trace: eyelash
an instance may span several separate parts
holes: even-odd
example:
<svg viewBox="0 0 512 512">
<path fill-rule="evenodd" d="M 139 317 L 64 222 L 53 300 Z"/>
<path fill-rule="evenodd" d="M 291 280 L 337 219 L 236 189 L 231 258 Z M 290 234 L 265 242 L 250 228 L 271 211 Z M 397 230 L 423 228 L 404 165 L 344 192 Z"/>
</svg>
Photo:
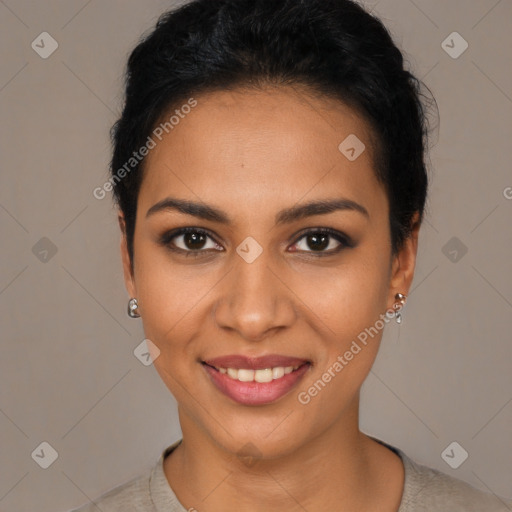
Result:
<svg viewBox="0 0 512 512">
<path fill-rule="evenodd" d="M 298 234 L 296 240 L 292 245 L 296 245 L 299 241 L 309 235 L 327 235 L 333 238 L 341 244 L 337 249 L 328 251 L 303 251 L 297 250 L 298 253 L 303 252 L 309 253 L 316 257 L 324 257 L 333 255 L 338 253 L 345 248 L 350 248 L 355 247 L 354 241 L 346 235 L 331 228 L 312 228 Z M 212 239 L 216 244 L 220 245 L 210 233 L 204 229 L 192 227 L 185 227 L 177 230 L 170 231 L 163 234 L 160 238 L 160 243 L 173 252 L 183 254 L 187 257 L 200 257 L 209 250 L 200 249 L 198 250 L 185 250 L 171 246 L 171 241 L 177 237 L 185 234 L 192 233 L 204 235 Z"/>
</svg>

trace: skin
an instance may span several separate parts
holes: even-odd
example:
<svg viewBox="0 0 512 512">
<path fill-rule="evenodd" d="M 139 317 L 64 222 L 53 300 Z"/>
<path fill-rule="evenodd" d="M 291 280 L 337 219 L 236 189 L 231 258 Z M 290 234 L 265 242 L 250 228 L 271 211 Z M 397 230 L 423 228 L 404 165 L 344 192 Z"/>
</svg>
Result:
<svg viewBox="0 0 512 512">
<path fill-rule="evenodd" d="M 387 195 L 374 174 L 369 126 L 357 113 L 338 101 L 317 96 L 301 87 L 266 88 L 261 90 L 222 91 L 197 96 L 198 105 L 149 153 L 138 200 L 134 245 L 134 269 L 132 273 L 124 234 L 121 246 L 126 287 L 131 297 L 137 297 L 145 334 L 161 351 L 153 365 L 177 401 L 184 442 L 163 462 L 165 475 L 181 503 L 198 511 L 243 510 L 247 512 L 334 510 L 397 512 L 404 484 L 404 469 L 399 457 L 361 432 L 358 423 L 360 389 L 378 353 L 382 330 L 306 405 L 299 403 L 297 394 L 310 388 L 365 329 L 373 325 L 394 303 L 397 291 L 407 295 L 413 278 L 420 225 L 413 218 L 413 230 L 400 252 L 392 257 Z M 261 406 L 241 406 L 215 389 L 200 361 L 230 354 L 253 356 L 276 354 L 305 358 L 313 364 L 296 388 L 275 402 Z M 369 217 L 350 209 L 298 219 L 289 224 L 275 225 L 276 212 L 317 199 L 348 198 L 366 207 Z M 146 216 L 148 209 L 168 196 L 206 203 L 224 211 L 232 221 L 230 226 L 169 210 Z M 158 241 L 163 232 L 188 225 L 211 232 L 202 246 L 188 243 L 179 235 L 168 245 L 204 252 L 197 258 L 175 253 Z M 299 232 L 307 228 L 331 228 L 351 237 L 357 244 L 334 253 L 341 243 L 331 236 L 320 250 Z M 352 163 L 337 148 L 350 133 L 364 142 L 367 149 Z M 250 265 L 235 250 L 250 235 L 264 250 Z M 122 212 L 119 225 L 125 233 Z M 314 256 L 322 251 L 329 256 Z"/>
</svg>

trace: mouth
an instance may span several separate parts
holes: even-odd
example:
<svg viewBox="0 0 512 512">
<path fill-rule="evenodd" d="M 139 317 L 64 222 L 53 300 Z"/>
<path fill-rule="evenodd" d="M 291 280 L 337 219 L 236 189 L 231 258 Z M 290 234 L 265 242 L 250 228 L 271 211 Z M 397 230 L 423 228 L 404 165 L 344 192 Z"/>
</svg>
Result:
<svg viewBox="0 0 512 512">
<path fill-rule="evenodd" d="M 243 356 L 229 356 L 201 362 L 215 387 L 224 394 L 239 404 L 248 405 L 263 405 L 275 402 L 291 391 L 298 383 L 311 366 L 311 361 L 283 356 L 272 355 L 258 358 L 247 358 Z"/>
</svg>

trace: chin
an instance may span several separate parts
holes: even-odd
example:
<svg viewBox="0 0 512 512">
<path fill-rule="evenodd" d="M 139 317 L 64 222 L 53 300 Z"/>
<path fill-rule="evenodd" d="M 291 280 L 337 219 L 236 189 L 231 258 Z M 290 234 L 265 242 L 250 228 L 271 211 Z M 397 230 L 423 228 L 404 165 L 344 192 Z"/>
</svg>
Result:
<svg viewBox="0 0 512 512">
<path fill-rule="evenodd" d="M 251 414 L 247 416 L 240 414 L 235 417 L 231 417 L 221 425 L 203 412 L 201 414 L 201 418 L 195 418 L 194 422 L 201 430 L 206 431 L 215 444 L 228 454 L 241 458 L 250 457 L 257 459 L 261 458 L 269 460 L 287 456 L 300 449 L 302 445 L 308 441 L 306 435 L 311 429 L 304 421 L 296 411 L 292 412 L 288 409 L 279 413 L 265 414 L 261 410 L 254 415 L 254 408 Z"/>
<path fill-rule="evenodd" d="M 240 461 L 245 463 L 247 458 L 254 461 L 261 460 L 270 460 L 277 459 L 288 456 L 300 449 L 303 440 L 292 433 L 288 433 L 284 436 L 275 436 L 271 435 L 266 437 L 257 431 L 251 432 L 235 433 L 232 437 L 223 435 L 222 437 L 215 440 L 225 451 L 237 457 Z"/>
</svg>

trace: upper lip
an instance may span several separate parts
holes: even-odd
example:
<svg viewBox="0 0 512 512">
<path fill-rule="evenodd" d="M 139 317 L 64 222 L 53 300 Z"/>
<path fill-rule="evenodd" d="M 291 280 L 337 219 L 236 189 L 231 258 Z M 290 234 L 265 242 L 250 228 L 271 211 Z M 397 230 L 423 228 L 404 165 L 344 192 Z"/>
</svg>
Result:
<svg viewBox="0 0 512 512">
<path fill-rule="evenodd" d="M 309 363 L 309 361 L 302 358 L 286 356 L 274 354 L 257 357 L 250 357 L 239 355 L 228 355 L 205 360 L 203 362 L 208 365 L 217 368 L 250 369 L 254 370 L 278 367 L 300 366 L 305 363 Z"/>
</svg>

